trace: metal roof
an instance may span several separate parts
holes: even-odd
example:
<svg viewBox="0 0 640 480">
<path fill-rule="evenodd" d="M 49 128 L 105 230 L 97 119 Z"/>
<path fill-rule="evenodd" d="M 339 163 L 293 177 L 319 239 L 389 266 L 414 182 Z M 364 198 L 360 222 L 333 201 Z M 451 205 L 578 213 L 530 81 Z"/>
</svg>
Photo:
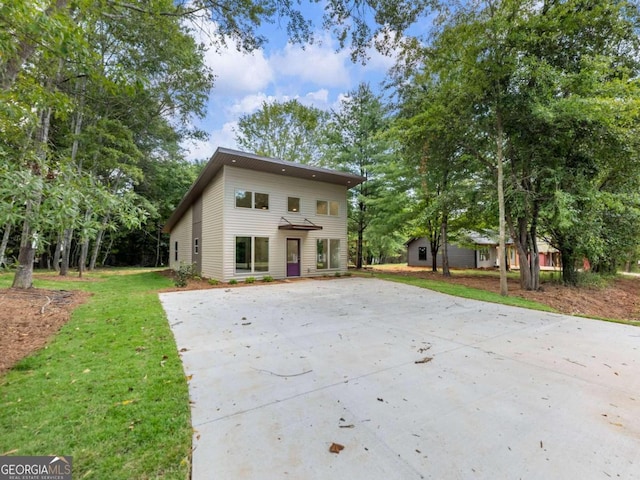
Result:
<svg viewBox="0 0 640 480">
<path fill-rule="evenodd" d="M 345 172 L 316 167 L 257 155 L 230 149 L 218 147 L 211 158 L 194 183 L 187 192 L 165 224 L 163 231 L 168 233 L 186 212 L 191 205 L 199 198 L 205 188 L 225 165 L 234 167 L 292 177 L 346 186 L 348 189 L 365 181 L 364 177 Z"/>
</svg>

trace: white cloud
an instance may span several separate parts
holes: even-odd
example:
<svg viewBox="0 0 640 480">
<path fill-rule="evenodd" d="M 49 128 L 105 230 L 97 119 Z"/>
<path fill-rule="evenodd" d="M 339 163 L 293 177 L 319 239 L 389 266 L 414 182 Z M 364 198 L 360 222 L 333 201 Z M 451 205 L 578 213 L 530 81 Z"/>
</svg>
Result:
<svg viewBox="0 0 640 480">
<path fill-rule="evenodd" d="M 235 139 L 236 134 L 234 130 L 237 126 L 237 121 L 233 120 L 235 121 L 230 121 L 223 124 L 222 128 L 211 133 L 210 142 L 214 147 L 211 152 L 212 155 L 215 148 L 220 147 L 233 148 L 234 150 L 237 146 Z"/>
<path fill-rule="evenodd" d="M 328 104 L 329 92 L 327 89 L 323 88 L 313 92 L 309 92 L 303 97 L 311 103 L 319 108 L 318 104 Z"/>
<path fill-rule="evenodd" d="M 234 130 L 237 126 L 237 121 L 230 121 L 223 124 L 221 128 L 207 133 L 211 136 L 206 140 L 196 141 L 188 141 L 181 146 L 188 152 L 186 156 L 187 160 L 191 161 L 202 160 L 208 161 L 218 147 L 222 147 L 235 149 L 237 146 L 235 139 L 235 132 Z"/>
<path fill-rule="evenodd" d="M 231 44 L 227 49 L 218 52 L 210 50 L 206 55 L 206 62 L 216 76 L 216 80 L 214 86 L 213 95 L 219 94 L 226 95 L 235 93 L 250 92 L 265 89 L 273 80 L 273 70 L 264 56 L 264 52 L 260 50 L 255 51 L 250 54 L 244 54 L 237 51 Z"/>
<path fill-rule="evenodd" d="M 229 115 L 238 116 L 254 112 L 259 109 L 264 102 L 269 103 L 276 101 L 280 101 L 280 99 L 272 95 L 268 95 L 263 92 L 259 92 L 259 93 L 247 95 L 234 103 L 228 110 Z"/>
<path fill-rule="evenodd" d="M 226 39 L 226 45 L 222 45 L 215 23 L 204 18 L 199 18 L 190 24 L 192 34 L 196 41 L 207 48 L 204 59 L 206 64 L 217 78 L 214 85 L 213 95 L 227 95 L 264 89 L 273 79 L 273 72 L 262 50 L 256 50 L 251 53 L 238 52 L 237 43 L 232 39 Z"/>
<path fill-rule="evenodd" d="M 211 140 L 198 141 L 192 140 L 188 142 L 185 142 L 182 146 L 183 149 L 187 151 L 186 158 L 187 160 L 192 162 L 198 160 L 208 160 L 214 152 L 215 148 L 211 142 Z"/>
<path fill-rule="evenodd" d="M 329 37 L 325 36 L 325 40 L 303 48 L 298 45 L 287 44 L 283 50 L 274 53 L 269 59 L 273 69 L 278 77 L 285 76 L 294 77 L 300 81 L 328 87 L 341 87 L 348 86 L 350 82 L 350 75 L 347 65 L 350 60 L 347 51 L 336 52 Z"/>
</svg>

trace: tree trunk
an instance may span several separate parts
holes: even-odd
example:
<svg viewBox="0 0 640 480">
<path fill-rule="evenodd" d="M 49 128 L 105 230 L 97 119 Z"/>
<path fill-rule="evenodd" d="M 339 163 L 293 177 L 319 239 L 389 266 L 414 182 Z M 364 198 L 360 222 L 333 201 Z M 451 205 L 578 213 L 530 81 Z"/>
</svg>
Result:
<svg viewBox="0 0 640 480">
<path fill-rule="evenodd" d="M 358 205 L 359 214 L 358 223 L 358 242 L 356 246 L 356 268 L 362 268 L 362 260 L 364 256 L 364 215 L 365 207 L 364 202 L 360 201 Z"/>
<path fill-rule="evenodd" d="M 81 247 L 80 257 L 79 259 L 78 266 L 79 278 L 82 278 L 83 273 L 85 269 L 88 255 L 89 247 L 90 240 L 87 238 L 82 242 Z"/>
<path fill-rule="evenodd" d="M 53 259 L 53 267 L 55 271 L 60 272 L 60 263 L 62 250 L 63 246 L 62 241 L 63 241 L 63 237 L 62 233 L 58 233 L 55 248 Z"/>
<path fill-rule="evenodd" d="M 156 268 L 160 266 L 160 249 L 161 233 L 161 229 L 159 225 L 157 225 L 157 229 L 156 248 L 156 255 L 155 266 Z"/>
<path fill-rule="evenodd" d="M 5 224 L 2 241 L 0 245 L 0 268 L 6 266 L 6 260 L 5 258 L 6 250 L 10 236 L 12 224 L 8 222 Z"/>
<path fill-rule="evenodd" d="M 506 250 L 506 245 L 505 236 L 506 232 L 505 223 L 504 175 L 503 160 L 503 138 L 504 134 L 500 112 L 498 111 L 496 115 L 496 122 L 497 136 L 496 140 L 497 152 L 497 184 L 499 208 L 499 246 L 501 259 L 500 264 L 500 294 L 503 296 L 508 296 L 507 272 L 504 258 Z"/>
<path fill-rule="evenodd" d="M 33 264 L 35 256 L 36 246 L 32 234 L 31 228 L 28 219 L 24 220 L 22 236 L 18 260 L 18 266 L 14 278 L 12 286 L 14 288 L 27 289 L 32 287 L 33 279 Z M 27 214 L 29 214 L 31 209 L 27 208 Z"/>
<path fill-rule="evenodd" d="M 112 234 L 110 236 L 110 241 L 109 245 L 105 251 L 104 254 L 101 264 L 103 266 L 105 265 L 109 254 L 111 249 L 114 242 L 114 238 Z"/>
<path fill-rule="evenodd" d="M 97 259 L 101 246 L 102 240 L 104 233 L 104 228 L 101 228 L 98 232 L 95 240 L 89 265 L 88 270 L 91 271 L 95 270 L 96 266 Z"/>
<path fill-rule="evenodd" d="M 432 233 L 429 239 L 430 245 L 432 264 L 432 272 L 437 272 L 437 255 L 441 246 L 441 235 L 439 230 L 436 234 L 432 229 Z"/>
<path fill-rule="evenodd" d="M 71 246 L 73 238 L 73 229 L 68 228 L 64 231 L 62 243 L 62 260 L 60 268 L 59 275 L 66 276 L 68 273 L 70 262 Z"/>
<path fill-rule="evenodd" d="M 106 214 L 102 221 L 102 225 L 98 232 L 95 240 L 90 262 L 89 269 L 91 272 L 95 269 L 100 249 L 101 248 L 105 230 L 108 223 L 110 219 L 110 214 Z"/>
<path fill-rule="evenodd" d="M 441 225 L 441 239 L 443 252 L 442 259 L 442 264 L 443 276 L 450 277 L 451 275 L 449 268 L 448 253 L 448 215 L 443 215 Z"/>
<path fill-rule="evenodd" d="M 18 265 L 12 286 L 14 288 L 28 289 L 32 287 L 33 265 L 37 244 L 37 232 L 32 228 L 30 216 L 38 212 L 42 199 L 43 192 L 40 190 L 33 199 L 27 201 L 19 254 L 18 261 Z M 40 163 L 36 168 L 32 167 L 34 175 L 41 174 L 46 158 L 48 136 L 52 109 L 48 108 L 40 112 L 39 124 L 35 140 L 37 148 L 36 153 L 38 159 Z"/>
<path fill-rule="evenodd" d="M 576 261 L 575 254 L 572 247 L 567 245 L 568 241 L 561 246 L 562 275 L 563 283 L 568 286 L 577 286 L 578 280 L 577 270 L 575 264 Z"/>
</svg>

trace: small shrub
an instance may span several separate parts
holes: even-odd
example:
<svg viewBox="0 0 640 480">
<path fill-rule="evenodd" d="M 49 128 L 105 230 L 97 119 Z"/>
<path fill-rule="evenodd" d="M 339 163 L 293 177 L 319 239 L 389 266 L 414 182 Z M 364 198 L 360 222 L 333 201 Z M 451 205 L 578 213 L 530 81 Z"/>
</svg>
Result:
<svg viewBox="0 0 640 480">
<path fill-rule="evenodd" d="M 579 287 L 583 287 L 601 289 L 608 287 L 611 283 L 614 276 L 605 275 L 590 271 L 579 271 L 577 275 L 577 284 Z"/>
<path fill-rule="evenodd" d="M 262 280 L 265 282 L 273 282 L 274 278 L 272 276 L 268 275 L 267 275 L 262 278 Z"/>
<path fill-rule="evenodd" d="M 175 270 L 175 274 L 174 281 L 175 286 L 181 288 L 187 286 L 188 280 L 193 278 L 196 276 L 195 269 L 195 264 L 180 264 L 179 268 Z"/>
<path fill-rule="evenodd" d="M 228 283 L 231 285 L 237 285 L 238 283 L 239 282 L 235 279 L 231 279 Z"/>
<path fill-rule="evenodd" d="M 245 279 L 245 283 L 247 284 L 251 284 L 255 282 L 255 277 L 248 277 Z"/>
<path fill-rule="evenodd" d="M 341 272 L 337 271 L 338 272 L 335 272 L 334 276 L 337 277 L 341 277 Z"/>
<path fill-rule="evenodd" d="M 208 283 L 213 286 L 218 285 L 220 284 L 219 280 L 213 278 L 208 280 Z"/>
</svg>

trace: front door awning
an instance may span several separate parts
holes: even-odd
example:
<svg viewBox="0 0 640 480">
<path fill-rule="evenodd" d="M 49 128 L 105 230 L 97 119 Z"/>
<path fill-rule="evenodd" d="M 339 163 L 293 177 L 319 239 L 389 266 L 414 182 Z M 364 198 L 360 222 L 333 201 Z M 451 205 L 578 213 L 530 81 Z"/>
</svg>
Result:
<svg viewBox="0 0 640 480">
<path fill-rule="evenodd" d="M 301 231 L 322 230 L 323 227 L 315 224 L 309 220 L 305 218 L 302 222 L 295 223 L 290 221 L 284 217 L 281 217 L 281 221 L 278 228 L 282 230 L 296 230 Z"/>
</svg>

